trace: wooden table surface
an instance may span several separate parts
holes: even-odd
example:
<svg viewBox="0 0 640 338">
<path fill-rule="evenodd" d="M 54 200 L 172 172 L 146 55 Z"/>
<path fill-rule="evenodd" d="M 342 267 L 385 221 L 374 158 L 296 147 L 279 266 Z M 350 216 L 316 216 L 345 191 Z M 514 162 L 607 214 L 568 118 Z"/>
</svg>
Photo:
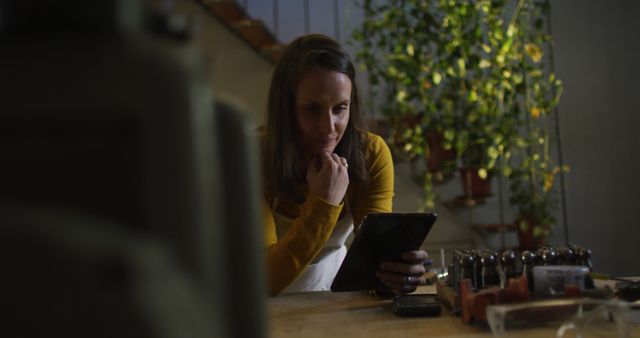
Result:
<svg viewBox="0 0 640 338">
<path fill-rule="evenodd" d="M 328 337 L 334 338 L 349 337 L 375 338 L 434 337 L 471 337 L 492 337 L 491 330 L 487 327 L 465 325 L 459 317 L 452 316 L 444 307 L 440 317 L 399 317 L 392 313 L 392 301 L 388 299 L 379 299 L 360 292 L 337 293 L 325 292 L 312 292 L 283 295 L 267 299 L 267 306 L 269 338 L 284 338 L 288 337 L 303 338 Z M 555 329 L 547 329 L 519 331 L 507 337 L 555 337 Z M 421 287 L 419 293 L 435 293 L 435 287 Z M 633 326 L 630 337 L 640 337 L 640 327 Z M 615 337 L 615 332 L 609 332 L 604 337 Z"/>
</svg>

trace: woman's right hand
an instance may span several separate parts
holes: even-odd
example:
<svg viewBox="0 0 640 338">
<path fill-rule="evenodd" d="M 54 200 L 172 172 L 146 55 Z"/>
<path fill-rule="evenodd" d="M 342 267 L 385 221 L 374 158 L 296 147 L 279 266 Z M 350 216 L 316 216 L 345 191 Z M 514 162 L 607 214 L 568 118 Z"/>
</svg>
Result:
<svg viewBox="0 0 640 338">
<path fill-rule="evenodd" d="M 328 202 L 337 206 L 342 201 L 346 192 L 349 183 L 348 170 L 348 166 L 346 160 L 334 153 L 324 153 L 320 158 L 311 160 L 308 166 L 306 176 L 309 191 L 314 193 Z"/>
</svg>

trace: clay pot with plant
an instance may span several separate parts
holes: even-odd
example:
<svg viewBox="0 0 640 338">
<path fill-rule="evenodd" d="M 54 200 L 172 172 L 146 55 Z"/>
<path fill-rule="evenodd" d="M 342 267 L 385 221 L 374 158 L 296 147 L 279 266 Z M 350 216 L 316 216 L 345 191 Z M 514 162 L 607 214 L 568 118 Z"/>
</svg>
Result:
<svg viewBox="0 0 640 338">
<path fill-rule="evenodd" d="M 434 183 L 442 183 L 451 178 L 455 170 L 456 165 L 455 163 L 456 155 L 452 146 L 446 143 L 444 133 L 434 128 L 432 128 L 427 131 L 426 138 L 426 145 L 424 153 L 424 159 L 426 164 L 426 168 L 432 173 Z"/>
</svg>

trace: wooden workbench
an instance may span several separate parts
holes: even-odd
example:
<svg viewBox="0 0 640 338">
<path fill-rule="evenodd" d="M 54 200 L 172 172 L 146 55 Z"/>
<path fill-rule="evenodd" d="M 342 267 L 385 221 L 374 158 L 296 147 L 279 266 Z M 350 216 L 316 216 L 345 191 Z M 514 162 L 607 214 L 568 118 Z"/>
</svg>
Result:
<svg viewBox="0 0 640 338">
<path fill-rule="evenodd" d="M 396 316 L 392 312 L 392 301 L 388 299 L 379 299 L 360 292 L 337 293 L 325 292 L 290 294 L 267 299 L 268 322 L 269 338 L 319 338 L 323 337 L 338 338 L 346 337 L 365 338 L 445 337 L 449 338 L 476 337 L 493 337 L 488 327 L 464 325 L 459 317 L 451 316 L 444 307 L 440 317 L 419 317 L 409 318 Z M 517 337 L 555 337 L 555 329 L 541 329 L 537 330 L 518 331 Z M 421 287 L 420 293 L 435 293 L 435 287 Z M 631 337 L 640 337 L 640 328 L 632 327 Z"/>
</svg>

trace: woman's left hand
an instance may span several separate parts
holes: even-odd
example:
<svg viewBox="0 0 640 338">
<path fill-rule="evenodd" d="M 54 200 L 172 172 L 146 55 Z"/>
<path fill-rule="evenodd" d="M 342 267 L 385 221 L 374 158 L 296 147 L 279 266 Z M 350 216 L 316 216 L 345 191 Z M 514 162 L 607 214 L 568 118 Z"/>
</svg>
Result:
<svg viewBox="0 0 640 338">
<path fill-rule="evenodd" d="M 396 293 L 410 293 L 415 291 L 420 282 L 420 278 L 425 272 L 424 263 L 428 258 L 428 253 L 423 250 L 416 250 L 402 253 L 403 262 L 386 261 L 381 263 L 380 267 L 376 274 L 382 284 L 393 289 Z"/>
</svg>

